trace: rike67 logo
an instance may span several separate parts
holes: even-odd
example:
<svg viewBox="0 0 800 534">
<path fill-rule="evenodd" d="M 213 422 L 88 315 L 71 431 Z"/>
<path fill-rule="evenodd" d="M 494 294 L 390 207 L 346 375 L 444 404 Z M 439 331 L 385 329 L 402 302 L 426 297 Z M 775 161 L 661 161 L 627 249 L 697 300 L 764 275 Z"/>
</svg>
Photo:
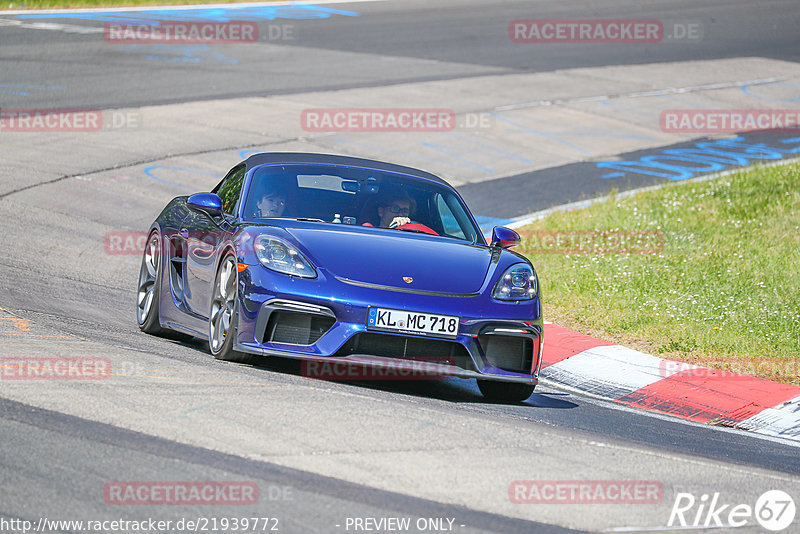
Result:
<svg viewBox="0 0 800 534">
<path fill-rule="evenodd" d="M 703 527 L 707 528 L 740 527 L 751 524 L 753 518 L 764 529 L 775 532 L 783 530 L 790 526 L 794 520 L 796 512 L 796 507 L 792 497 L 782 490 L 771 490 L 762 494 L 756 501 L 754 506 L 747 504 L 732 505 L 721 500 L 718 491 L 712 495 L 704 494 L 698 499 L 693 494 L 681 492 L 676 494 L 676 499 L 671 512 L 668 523 L 668 527 Z"/>
</svg>

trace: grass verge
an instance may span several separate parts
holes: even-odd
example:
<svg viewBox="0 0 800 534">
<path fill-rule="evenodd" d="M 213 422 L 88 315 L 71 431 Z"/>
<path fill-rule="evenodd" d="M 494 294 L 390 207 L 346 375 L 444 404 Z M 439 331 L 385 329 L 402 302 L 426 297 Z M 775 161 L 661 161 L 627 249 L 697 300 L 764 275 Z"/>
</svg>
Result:
<svg viewBox="0 0 800 534">
<path fill-rule="evenodd" d="M 531 258 L 539 273 L 546 318 L 559 324 L 666 358 L 787 383 L 800 384 L 800 163 L 771 167 L 758 167 L 702 183 L 673 184 L 625 199 L 614 198 L 586 209 L 552 215 L 518 230 L 524 240 L 517 250 Z"/>
</svg>

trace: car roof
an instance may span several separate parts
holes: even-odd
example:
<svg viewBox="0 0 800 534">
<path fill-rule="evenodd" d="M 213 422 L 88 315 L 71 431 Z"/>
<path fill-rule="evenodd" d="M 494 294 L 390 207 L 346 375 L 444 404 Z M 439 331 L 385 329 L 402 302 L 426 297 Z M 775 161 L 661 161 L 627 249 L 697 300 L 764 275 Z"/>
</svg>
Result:
<svg viewBox="0 0 800 534">
<path fill-rule="evenodd" d="M 429 180 L 451 187 L 447 182 L 433 174 L 415 168 L 374 160 L 348 156 L 314 153 L 274 152 L 266 152 L 252 155 L 245 160 L 246 170 L 248 171 L 257 166 L 267 164 L 304 164 L 308 163 L 337 165 L 359 167 L 404 174 Z"/>
</svg>

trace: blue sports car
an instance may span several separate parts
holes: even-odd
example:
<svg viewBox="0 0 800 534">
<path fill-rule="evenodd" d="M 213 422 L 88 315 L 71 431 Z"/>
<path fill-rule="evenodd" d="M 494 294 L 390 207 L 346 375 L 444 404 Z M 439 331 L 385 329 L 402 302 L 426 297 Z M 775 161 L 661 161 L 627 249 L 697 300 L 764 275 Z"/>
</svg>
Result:
<svg viewBox="0 0 800 534">
<path fill-rule="evenodd" d="M 140 329 L 149 334 L 181 333 L 207 340 L 212 354 L 222 360 L 244 361 L 252 355 L 300 358 L 309 375 L 344 379 L 461 377 L 475 378 L 486 399 L 521 402 L 534 392 L 541 361 L 543 330 L 538 279 L 530 260 L 509 250 L 521 239 L 512 229 L 495 227 L 489 244 L 455 188 L 430 173 L 403 166 L 353 157 L 299 153 L 257 153 L 234 167 L 211 192 L 173 198 L 153 223 L 149 231 L 139 277 L 137 318 Z"/>
</svg>

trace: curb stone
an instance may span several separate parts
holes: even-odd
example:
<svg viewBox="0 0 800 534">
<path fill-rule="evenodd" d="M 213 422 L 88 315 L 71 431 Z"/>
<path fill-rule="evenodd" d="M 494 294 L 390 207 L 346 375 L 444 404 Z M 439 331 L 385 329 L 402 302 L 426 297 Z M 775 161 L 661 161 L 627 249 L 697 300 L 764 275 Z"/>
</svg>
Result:
<svg viewBox="0 0 800 534">
<path fill-rule="evenodd" d="M 545 323 L 546 350 L 544 348 L 540 378 L 629 406 L 666 414 L 693 421 L 742 429 L 757 433 L 800 441 L 800 387 L 661 358 L 585 335 L 551 323 Z"/>
</svg>

